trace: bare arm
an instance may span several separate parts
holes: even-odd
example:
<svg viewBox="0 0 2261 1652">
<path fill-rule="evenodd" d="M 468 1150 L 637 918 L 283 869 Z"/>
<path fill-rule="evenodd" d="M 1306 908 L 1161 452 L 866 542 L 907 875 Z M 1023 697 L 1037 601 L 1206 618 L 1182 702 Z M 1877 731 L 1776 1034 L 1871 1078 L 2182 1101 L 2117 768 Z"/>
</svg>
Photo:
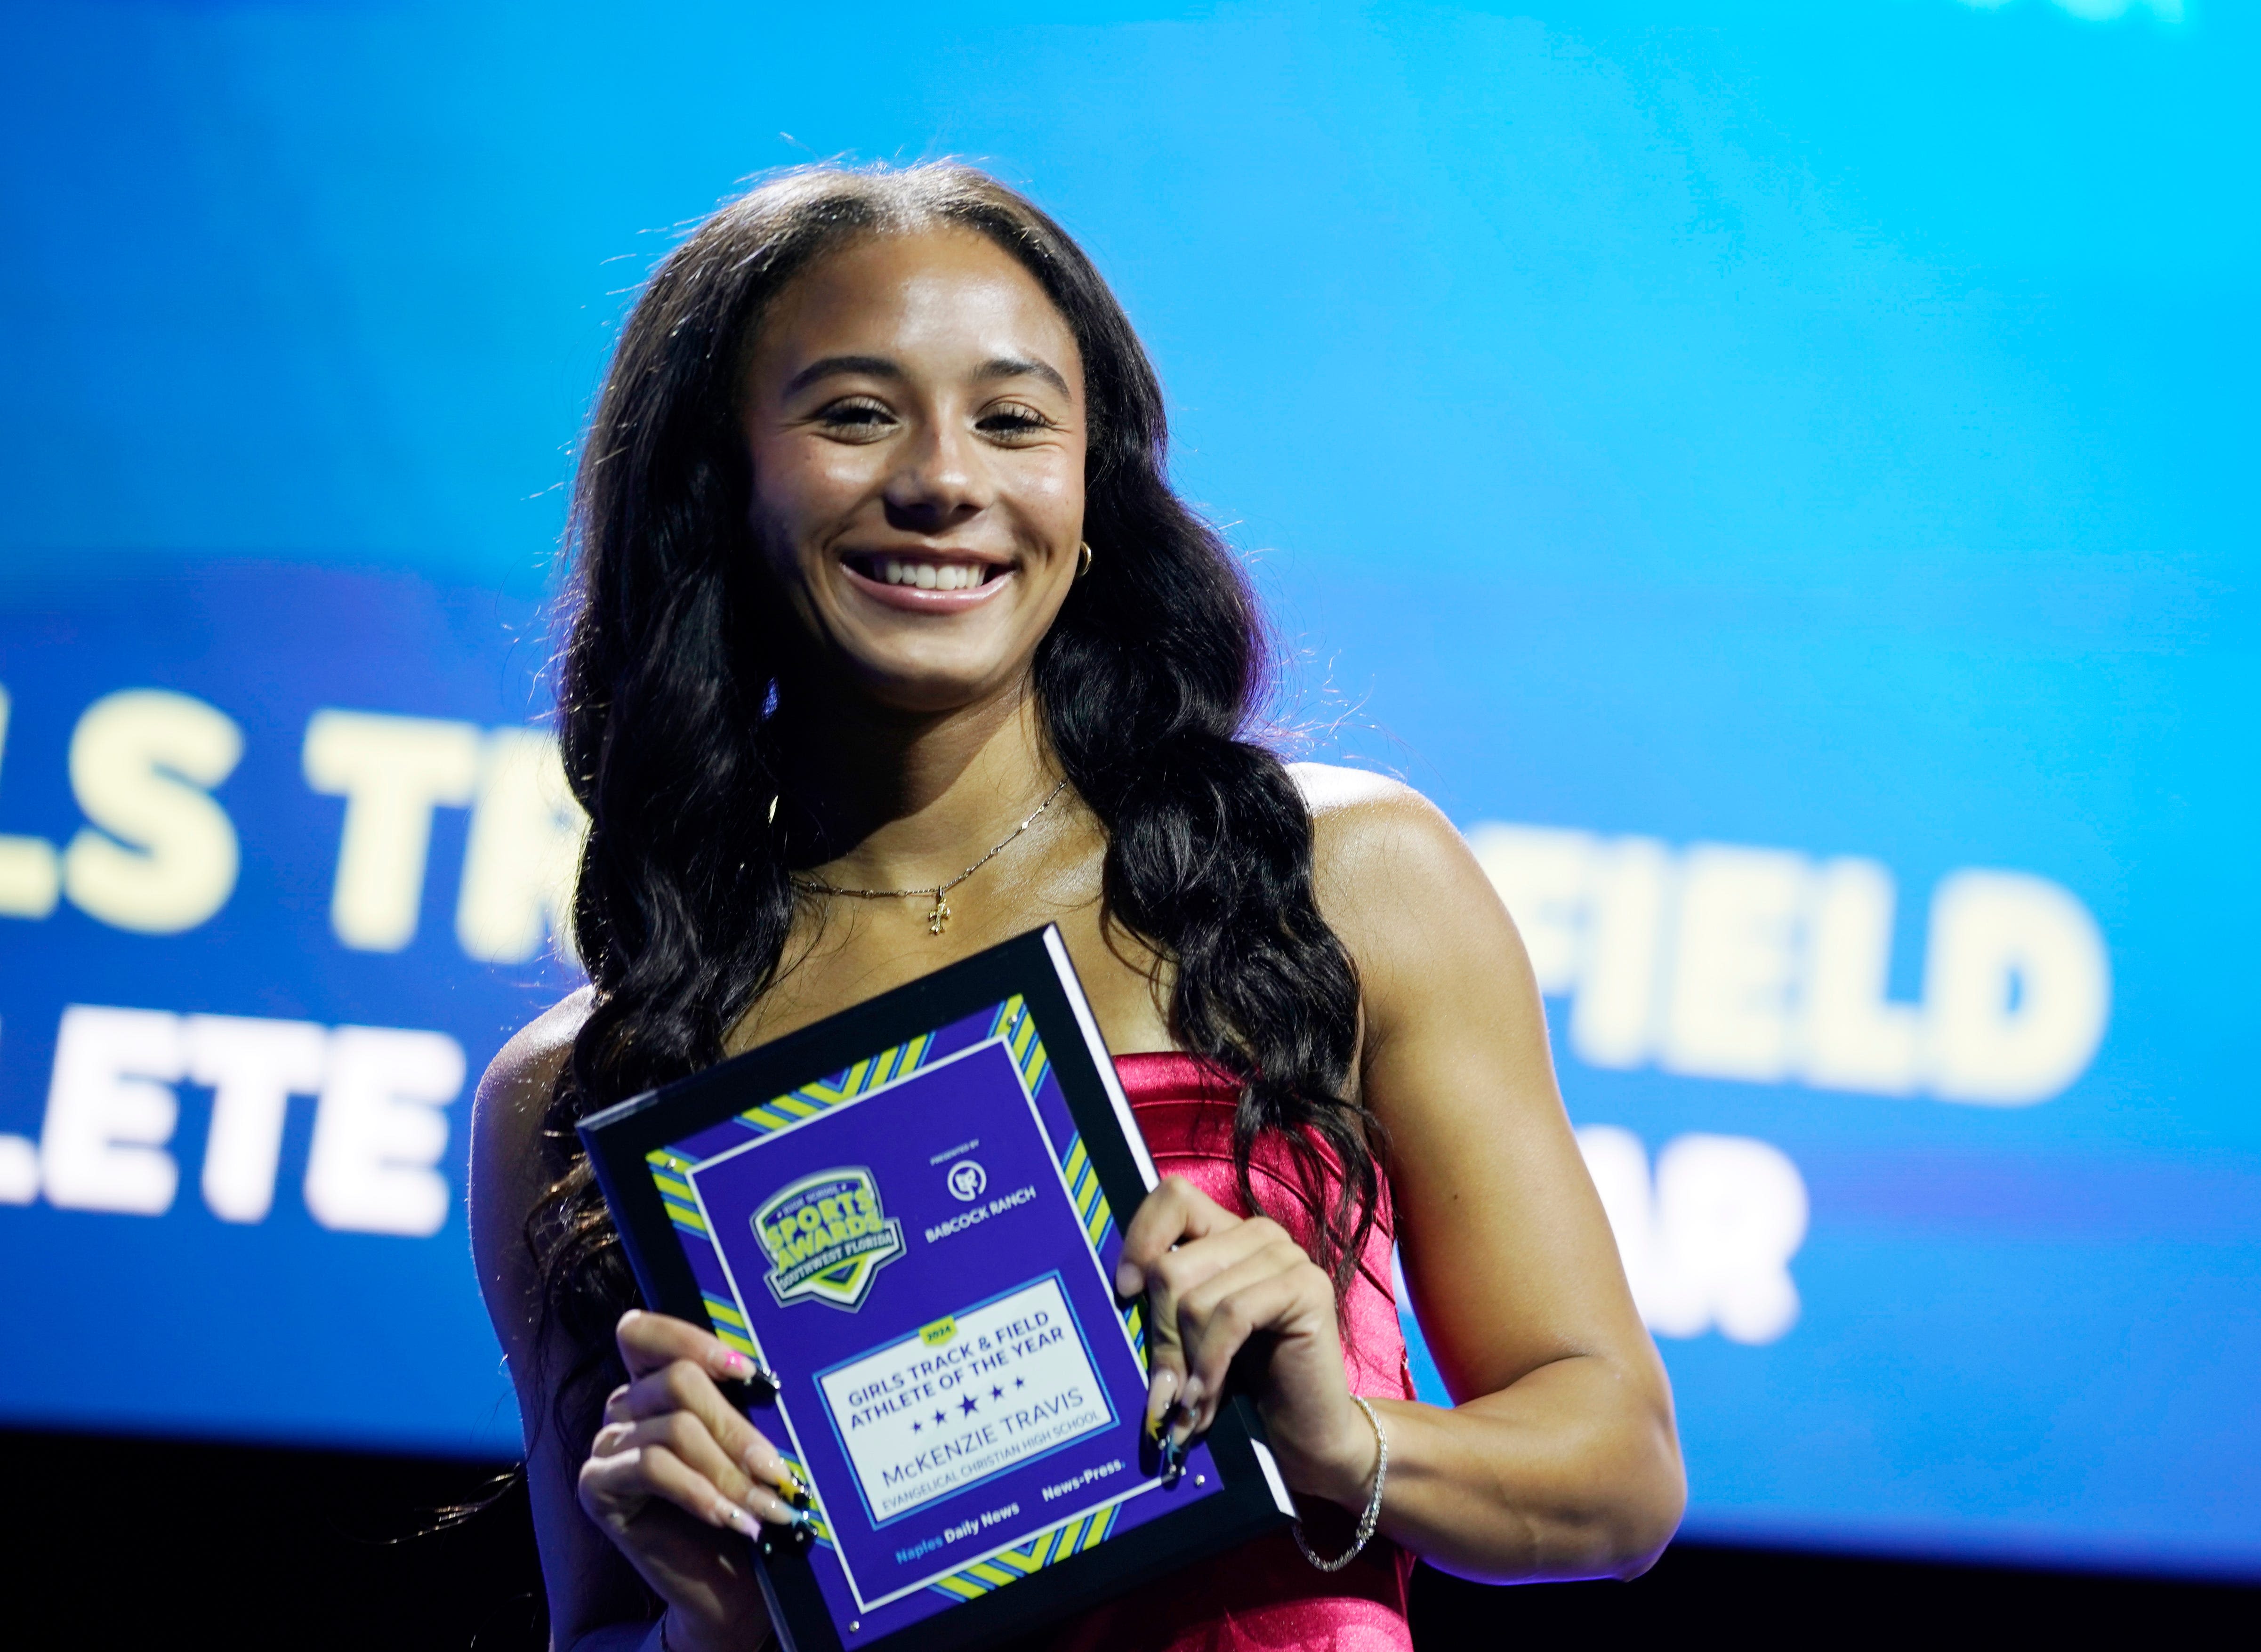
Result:
<svg viewBox="0 0 2261 1652">
<path fill-rule="evenodd" d="M 479 1088 L 473 1130 L 472 1225 L 476 1261 L 491 1316 L 506 1351 L 524 1423 L 531 1498 L 556 1647 L 561 1652 L 619 1652 L 659 1645 L 651 1598 L 666 1603 L 667 1643 L 679 1652 L 752 1652 L 769 1630 L 748 1544 L 761 1519 L 788 1523 L 802 1518 L 781 1493 L 800 1489 L 774 1447 L 721 1396 L 715 1379 L 747 1376 L 752 1365 L 701 1328 L 662 1315 L 629 1311 L 614 1339 L 628 1379 L 608 1396 L 593 1440 L 563 1434 L 553 1415 L 554 1387 L 570 1367 L 572 1349 L 538 1342 L 540 1290 L 535 1264 L 523 1237 L 526 1221 L 552 1172 L 539 1134 L 542 1117 L 586 1007 L 580 997 L 566 1001 L 519 1036 L 497 1059 Z"/>
<path fill-rule="evenodd" d="M 560 1003 L 514 1038 L 497 1057 L 479 1087 L 474 1106 L 470 1222 L 477 1269 L 491 1318 L 506 1353 L 524 1426 L 530 1498 L 544 1577 L 553 1645 L 560 1652 L 612 1645 L 592 1634 L 610 1624 L 624 1646 L 639 1644 L 651 1610 L 633 1571 L 578 1508 L 575 1489 L 580 1462 L 550 1420 L 551 1395 L 542 1379 L 565 1368 L 569 1351 L 555 1347 L 545 1368 L 534 1343 L 538 1318 L 538 1279 L 524 1236 L 524 1224 L 547 1182 L 539 1135 L 541 1119 L 585 1009 L 585 993 Z"/>
<path fill-rule="evenodd" d="M 1314 802 L 1321 907 L 1360 966 L 1366 1017 L 1361 1078 L 1367 1102 L 1387 1131 L 1402 1260 L 1425 1334 L 1457 1405 L 1382 1403 L 1391 1446 L 1383 1530 L 1446 1570 L 1490 1581 L 1639 1574 L 1669 1541 L 1685 1499 L 1669 1382 L 1632 1301 L 1607 1223 L 1555 1088 L 1540 998 L 1519 936 L 1485 876 L 1447 821 L 1412 792 L 1364 775 L 1299 770 Z M 1363 1484 L 1341 1499 L 1362 1505 Z"/>
</svg>

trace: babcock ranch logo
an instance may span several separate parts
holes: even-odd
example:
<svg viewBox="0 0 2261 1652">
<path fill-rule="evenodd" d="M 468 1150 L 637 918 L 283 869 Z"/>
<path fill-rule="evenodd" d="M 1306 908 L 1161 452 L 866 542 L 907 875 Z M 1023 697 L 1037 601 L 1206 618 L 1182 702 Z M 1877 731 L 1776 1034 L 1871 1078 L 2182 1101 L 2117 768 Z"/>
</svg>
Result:
<svg viewBox="0 0 2261 1652">
<path fill-rule="evenodd" d="M 880 1267 L 906 1252 L 899 1221 L 886 1218 L 872 1174 L 863 1167 L 839 1167 L 808 1175 L 772 1195 L 752 1217 L 752 1226 L 772 1265 L 765 1280 L 780 1306 L 814 1299 L 851 1311 L 860 1308 Z"/>
</svg>

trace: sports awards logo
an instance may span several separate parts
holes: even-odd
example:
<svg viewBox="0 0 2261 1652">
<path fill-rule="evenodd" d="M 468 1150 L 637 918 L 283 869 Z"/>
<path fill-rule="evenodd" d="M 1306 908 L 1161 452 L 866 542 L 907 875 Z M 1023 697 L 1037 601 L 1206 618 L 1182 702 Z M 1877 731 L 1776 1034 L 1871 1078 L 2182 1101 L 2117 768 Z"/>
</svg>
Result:
<svg viewBox="0 0 2261 1652">
<path fill-rule="evenodd" d="M 866 1167 L 839 1167 L 806 1176 L 773 1195 L 754 1214 L 751 1225 L 772 1264 L 765 1281 L 779 1306 L 814 1299 L 851 1311 L 860 1308 L 880 1267 L 906 1253 L 899 1221 L 885 1217 L 874 1177 Z"/>
</svg>

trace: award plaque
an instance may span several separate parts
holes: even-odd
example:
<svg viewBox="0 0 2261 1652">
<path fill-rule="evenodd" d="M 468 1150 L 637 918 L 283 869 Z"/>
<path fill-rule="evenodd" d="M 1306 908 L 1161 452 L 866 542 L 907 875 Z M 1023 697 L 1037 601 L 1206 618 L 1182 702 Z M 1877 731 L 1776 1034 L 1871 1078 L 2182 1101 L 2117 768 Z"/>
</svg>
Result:
<svg viewBox="0 0 2261 1652">
<path fill-rule="evenodd" d="M 1233 1397 L 1172 1478 L 1143 1430 L 1147 1380 L 1141 1302 L 1117 1300 L 1112 1283 L 1125 1223 L 1157 1176 L 1056 929 L 1030 932 L 687 1079 L 595 1114 L 579 1128 L 647 1304 L 704 1326 L 777 1375 L 775 1399 L 749 1412 L 811 1490 L 813 1519 L 797 1533 L 766 1526 L 757 1547 L 764 1591 L 788 1652 L 940 1651 L 1021 1634 L 1285 1523 L 1294 1510 L 1250 1404 Z"/>
</svg>

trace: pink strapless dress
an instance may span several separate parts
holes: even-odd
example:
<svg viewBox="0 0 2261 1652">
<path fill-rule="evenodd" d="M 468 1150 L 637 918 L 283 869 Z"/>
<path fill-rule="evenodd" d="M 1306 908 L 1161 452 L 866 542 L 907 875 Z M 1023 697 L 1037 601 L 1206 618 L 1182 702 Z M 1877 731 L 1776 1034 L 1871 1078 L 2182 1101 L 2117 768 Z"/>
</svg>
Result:
<svg viewBox="0 0 2261 1652">
<path fill-rule="evenodd" d="M 1411 1652 L 1405 1598 L 1414 1556 L 1379 1536 L 1343 1571 L 1324 1574 L 1305 1562 L 1289 1532 L 1282 1532 L 1204 1561 L 1080 1618 L 1046 1639 L 1052 1652 Z M 1237 1089 L 1195 1057 L 1166 1053 L 1123 1056 L 1115 1064 L 1159 1171 L 1181 1175 L 1225 1208 L 1247 1215 L 1236 1187 L 1231 1144 Z M 1341 1311 L 1346 1372 L 1353 1394 L 1410 1398 L 1414 1393 L 1391 1285 L 1392 1221 L 1385 1198 Z M 1277 1143 L 1260 1143 L 1252 1162 L 1252 1180 L 1266 1211 L 1309 1246 L 1316 1218 Z M 1321 1553 L 1339 1553 L 1353 1533 L 1350 1516 L 1315 1507 L 1306 1532 Z"/>
</svg>

